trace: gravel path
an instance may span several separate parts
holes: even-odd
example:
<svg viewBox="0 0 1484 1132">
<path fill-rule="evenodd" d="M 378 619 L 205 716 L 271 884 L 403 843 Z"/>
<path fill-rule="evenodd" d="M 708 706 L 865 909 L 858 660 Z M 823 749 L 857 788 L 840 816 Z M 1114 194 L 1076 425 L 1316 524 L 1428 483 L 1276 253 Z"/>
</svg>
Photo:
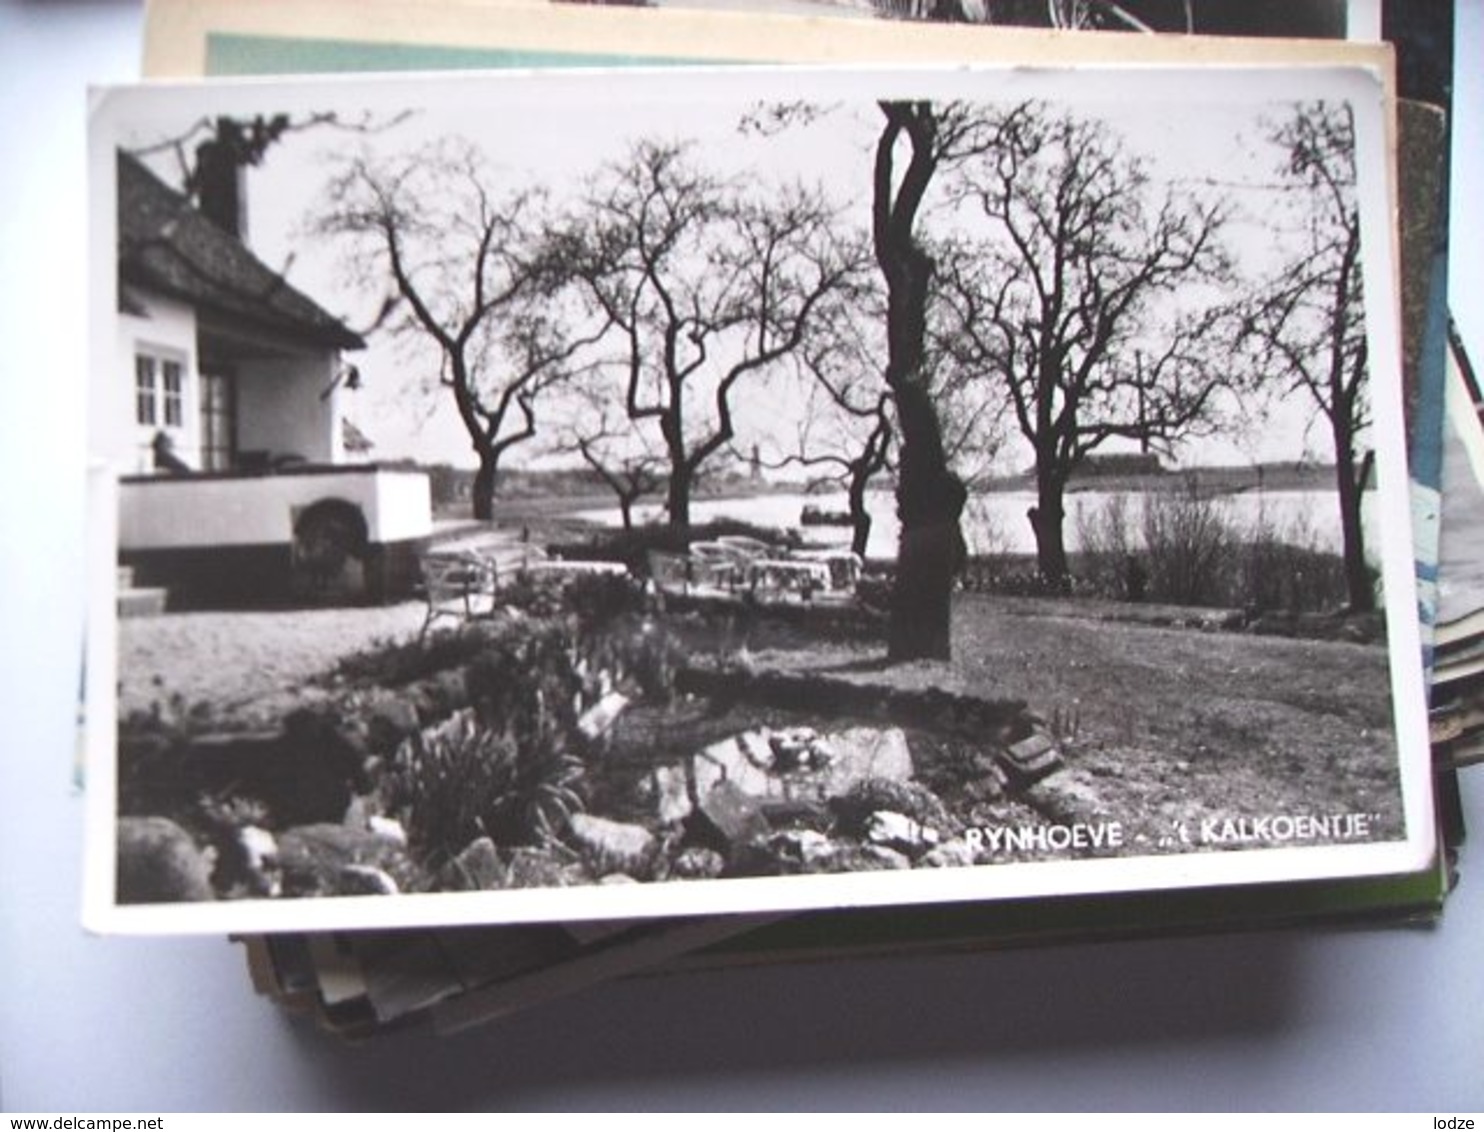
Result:
<svg viewBox="0 0 1484 1132">
<path fill-rule="evenodd" d="M 119 704 L 121 716 L 179 695 L 188 704 L 205 703 L 219 713 L 239 714 L 241 706 L 297 693 L 308 679 L 331 669 L 339 658 L 381 641 L 413 639 L 420 630 L 426 607 L 419 601 L 385 607 L 254 612 L 217 612 L 183 613 L 121 620 L 119 638 Z"/>
</svg>

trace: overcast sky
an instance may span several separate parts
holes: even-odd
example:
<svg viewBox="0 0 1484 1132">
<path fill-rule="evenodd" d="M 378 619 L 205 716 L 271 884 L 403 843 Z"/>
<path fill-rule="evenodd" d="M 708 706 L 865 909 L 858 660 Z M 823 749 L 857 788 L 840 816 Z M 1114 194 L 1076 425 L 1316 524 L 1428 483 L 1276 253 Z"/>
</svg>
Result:
<svg viewBox="0 0 1484 1132">
<path fill-rule="evenodd" d="M 250 241 L 258 255 L 331 312 L 364 326 L 375 308 L 374 296 L 347 288 L 334 241 L 306 236 L 304 226 L 337 162 L 363 148 L 375 157 L 410 153 L 437 137 L 458 136 L 478 146 L 505 185 L 541 184 L 558 199 L 575 193 L 590 170 L 624 155 L 639 138 L 693 141 L 699 159 L 717 172 L 761 184 L 796 179 L 824 184 L 853 224 L 868 225 L 871 159 L 881 119 L 872 98 L 891 82 L 835 71 L 809 83 L 758 68 L 751 79 L 721 81 L 674 72 L 645 76 L 530 76 L 478 82 L 337 82 L 325 87 L 254 85 L 161 98 L 159 91 L 116 95 L 102 126 L 125 148 L 152 144 L 183 132 L 205 113 L 292 113 L 335 108 L 345 117 L 387 122 L 409 108 L 412 116 L 372 135 L 317 128 L 291 135 L 272 148 L 247 183 Z M 1297 98 L 1335 93 L 1327 79 L 1240 75 L 1216 77 L 1206 68 L 1195 83 L 1149 70 L 1103 74 L 1012 71 L 977 77 L 972 87 L 945 71 L 927 82 L 961 98 L 969 90 L 1008 104 L 1033 95 L 1065 102 L 1124 138 L 1130 150 L 1145 156 L 1155 177 L 1185 184 L 1215 180 L 1228 192 L 1234 210 L 1226 234 L 1240 261 L 1254 271 L 1271 267 L 1282 251 L 1274 232 L 1275 196 L 1271 187 L 1278 154 L 1264 139 L 1264 124 Z M 347 398 L 347 416 L 376 442 L 376 458 L 410 457 L 473 466 L 472 451 L 450 406 L 422 392 L 429 371 L 416 372 L 383 335 L 372 335 L 369 349 L 351 358 L 363 373 L 364 387 Z M 1298 401 L 1262 427 L 1200 446 L 1201 463 L 1295 458 L 1326 455 L 1323 431 L 1306 429 L 1312 407 Z M 811 125 L 763 138 L 738 131 L 738 120 L 765 95 L 802 94 L 828 111 Z M 178 183 L 178 168 L 168 154 L 150 162 L 170 183 Z M 1015 446 L 1007 454 L 1009 465 L 1024 466 L 1026 450 Z M 749 407 L 753 427 L 765 422 L 759 406 Z"/>
</svg>

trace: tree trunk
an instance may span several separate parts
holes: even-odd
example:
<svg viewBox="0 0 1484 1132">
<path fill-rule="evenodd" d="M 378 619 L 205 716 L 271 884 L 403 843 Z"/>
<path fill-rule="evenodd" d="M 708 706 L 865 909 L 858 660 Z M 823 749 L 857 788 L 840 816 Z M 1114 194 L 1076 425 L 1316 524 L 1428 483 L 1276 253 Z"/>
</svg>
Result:
<svg viewBox="0 0 1484 1132">
<path fill-rule="evenodd" d="M 1064 539 L 1064 489 L 1062 480 L 1049 470 L 1042 471 L 1043 462 L 1038 459 L 1037 486 L 1037 505 L 1028 513 L 1037 543 L 1037 567 L 1040 578 L 1053 592 L 1066 593 L 1070 588 L 1070 574 Z"/>
<path fill-rule="evenodd" d="M 493 508 L 496 486 L 498 457 L 491 451 L 479 451 L 480 463 L 473 483 L 472 494 L 473 519 L 483 521 L 493 520 Z"/>
<path fill-rule="evenodd" d="M 633 528 L 632 515 L 633 504 L 636 497 L 620 493 L 618 498 L 621 514 L 622 529 L 626 532 L 631 532 Z"/>
<path fill-rule="evenodd" d="M 691 493 L 691 474 L 688 469 L 680 466 L 674 466 L 669 479 L 667 505 L 669 524 L 672 529 L 688 529 L 690 524 L 689 510 Z"/>
<path fill-rule="evenodd" d="M 853 530 L 851 548 L 854 553 L 864 560 L 872 526 L 872 518 L 866 507 L 866 492 L 869 480 L 869 473 L 862 474 L 858 470 L 852 474 L 848 489 L 849 511 Z"/>
<path fill-rule="evenodd" d="M 951 599 L 953 582 L 966 554 L 958 522 L 968 493 L 949 467 L 925 366 L 925 340 L 928 300 L 935 264 L 914 234 L 915 217 L 936 167 L 937 118 L 930 103 L 882 103 L 887 124 L 877 144 L 873 198 L 873 244 L 887 287 L 888 355 L 884 378 L 895 403 L 901 440 L 897 498 L 900 533 L 888 631 L 888 658 L 895 661 L 923 658 L 946 659 L 951 656 Z M 893 191 L 894 146 L 904 131 L 909 137 L 912 152 L 905 172 Z"/>
<path fill-rule="evenodd" d="M 963 564 L 966 551 L 958 522 L 968 494 L 962 483 L 947 467 L 936 412 L 927 393 L 919 384 L 903 384 L 896 396 L 902 440 L 897 498 L 900 532 L 888 636 L 888 656 L 893 660 L 926 658 L 945 659 L 951 657 L 951 600 L 953 581 Z"/>
<path fill-rule="evenodd" d="M 1343 557 L 1349 607 L 1352 612 L 1371 612 L 1375 605 L 1371 572 L 1365 560 L 1364 537 L 1361 516 L 1364 480 L 1369 466 L 1369 458 L 1357 469 L 1352 438 L 1345 430 L 1335 428 L 1336 472 L 1343 543 Z"/>
</svg>

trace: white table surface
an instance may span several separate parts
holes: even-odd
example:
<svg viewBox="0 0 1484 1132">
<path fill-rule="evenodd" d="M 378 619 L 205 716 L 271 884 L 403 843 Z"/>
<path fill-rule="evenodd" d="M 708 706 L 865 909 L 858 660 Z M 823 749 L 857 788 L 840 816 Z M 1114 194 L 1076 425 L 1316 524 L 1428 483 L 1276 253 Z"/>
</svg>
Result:
<svg viewBox="0 0 1484 1132">
<path fill-rule="evenodd" d="M 0 460 L 10 490 L 0 495 L 3 641 L 0 843 L 0 1107 L 13 1111 L 472 1108 L 876 1107 L 1073 1108 L 1403 1108 L 1437 1111 L 1484 1110 L 1484 849 L 1465 849 L 1462 885 L 1437 930 L 1302 931 L 1046 949 L 1011 953 L 720 973 L 608 986 L 451 1040 L 411 1033 L 352 1048 L 321 1036 L 251 993 L 239 948 L 217 939 L 92 939 L 77 926 L 83 807 L 68 787 L 81 611 L 84 325 L 83 125 L 85 83 L 136 76 L 140 17 L 136 2 L 1 2 L 0 13 Z M 1477 68 L 1459 74 L 1457 137 L 1473 188 L 1455 187 L 1456 311 L 1478 359 L 1484 359 L 1484 290 L 1479 261 L 1483 97 Z M 1484 60 L 1484 2 L 1461 2 L 1458 58 Z M 1484 823 L 1484 769 L 1464 775 L 1466 811 Z"/>
</svg>

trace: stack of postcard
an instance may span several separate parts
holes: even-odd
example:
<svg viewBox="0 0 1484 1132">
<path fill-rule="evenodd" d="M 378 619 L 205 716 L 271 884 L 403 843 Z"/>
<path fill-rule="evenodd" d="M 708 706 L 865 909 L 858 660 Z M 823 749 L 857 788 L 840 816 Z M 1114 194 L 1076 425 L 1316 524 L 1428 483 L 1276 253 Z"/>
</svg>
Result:
<svg viewBox="0 0 1484 1132">
<path fill-rule="evenodd" d="M 508 7 L 492 23 L 525 71 L 433 72 L 489 63 L 478 6 L 459 8 L 460 36 L 392 48 L 344 39 L 344 7 L 295 8 L 321 68 L 339 51 L 420 73 L 163 83 L 97 92 L 91 118 L 95 592 L 88 674 L 89 926 L 108 932 L 229 932 L 246 938 L 256 985 L 351 1035 L 424 1018 L 450 1030 L 607 978 L 697 965 L 1283 923 L 1435 916 L 1450 884 L 1429 733 L 1424 661 L 1435 560 L 1439 413 L 1426 333 L 1403 335 L 1404 279 L 1423 279 L 1414 328 L 1435 303 L 1439 120 L 1407 128 L 1421 156 L 1400 165 L 1391 57 L 1383 46 L 918 27 L 877 36 L 880 20 Z M 166 74 L 226 58 L 298 59 L 197 2 L 151 9 L 150 66 Z M 797 66 L 683 66 L 683 60 L 789 57 Z M 438 7 L 416 4 L 419 28 L 438 32 Z M 532 30 L 568 35 L 569 60 Z"/>
<path fill-rule="evenodd" d="M 1479 386 L 1457 335 L 1450 337 L 1446 391 L 1447 427 L 1443 457 L 1444 483 L 1444 526 L 1440 541 L 1439 594 L 1435 640 L 1432 704 L 1434 745 L 1457 766 L 1484 760 L 1484 578 L 1480 577 L 1481 537 L 1484 533 L 1484 427 L 1481 423 Z"/>
</svg>

